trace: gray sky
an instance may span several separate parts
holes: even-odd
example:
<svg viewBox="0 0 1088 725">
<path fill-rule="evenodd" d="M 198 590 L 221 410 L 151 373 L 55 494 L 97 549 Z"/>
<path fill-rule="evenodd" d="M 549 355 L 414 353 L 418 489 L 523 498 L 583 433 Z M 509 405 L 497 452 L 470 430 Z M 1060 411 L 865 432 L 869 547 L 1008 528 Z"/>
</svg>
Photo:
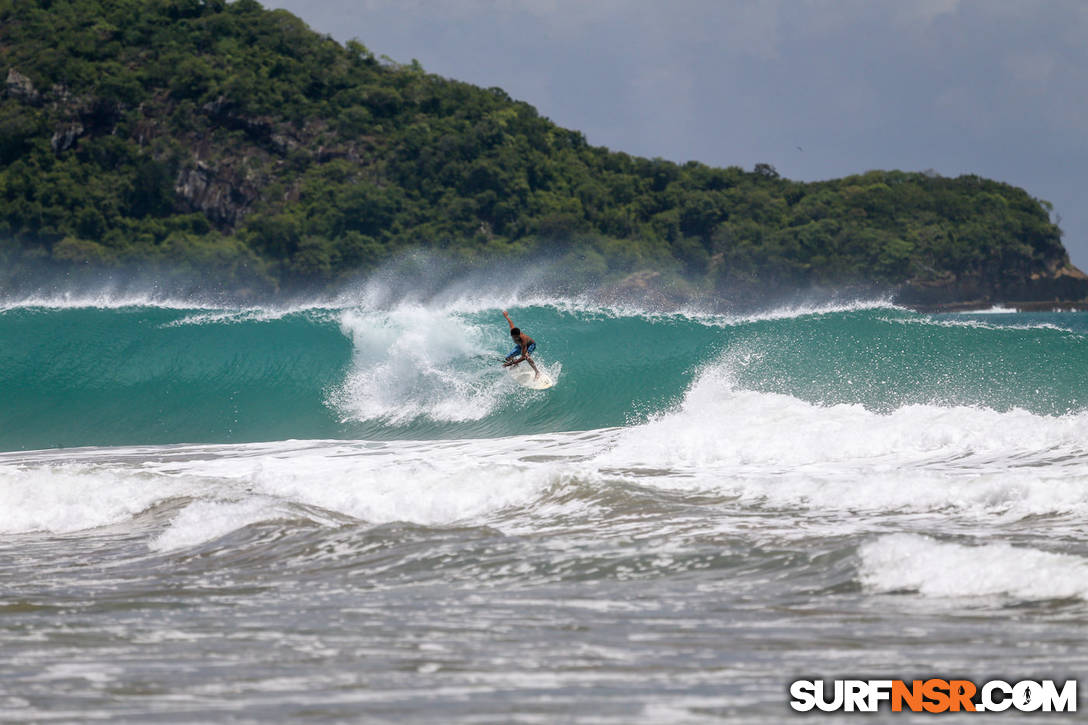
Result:
<svg viewBox="0 0 1088 725">
<path fill-rule="evenodd" d="M 1088 3 L 1083 0 L 563 0 L 268 0 L 268 6 L 290 9 L 317 30 L 343 41 L 356 37 L 375 53 L 406 63 L 415 57 L 429 72 L 486 87 L 498 86 L 560 125 L 583 131 L 590 143 L 641 156 L 749 168 L 760 162 L 773 164 L 783 176 L 800 180 L 826 179 L 874 169 L 935 170 L 946 176 L 975 173 L 1026 188 L 1032 195 L 1053 202 L 1074 264 L 1088 270 Z"/>
</svg>

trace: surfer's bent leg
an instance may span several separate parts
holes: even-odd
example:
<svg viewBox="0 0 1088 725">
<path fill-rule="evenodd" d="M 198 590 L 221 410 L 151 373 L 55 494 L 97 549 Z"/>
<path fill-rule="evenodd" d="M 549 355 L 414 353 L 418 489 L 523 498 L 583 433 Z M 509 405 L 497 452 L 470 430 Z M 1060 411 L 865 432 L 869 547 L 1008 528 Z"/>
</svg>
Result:
<svg viewBox="0 0 1088 725">
<path fill-rule="evenodd" d="M 536 348 L 536 343 L 534 342 L 529 345 L 526 350 L 524 356 L 525 361 L 529 363 L 535 374 L 535 377 L 539 377 L 539 371 L 532 360 L 529 356 Z"/>
</svg>

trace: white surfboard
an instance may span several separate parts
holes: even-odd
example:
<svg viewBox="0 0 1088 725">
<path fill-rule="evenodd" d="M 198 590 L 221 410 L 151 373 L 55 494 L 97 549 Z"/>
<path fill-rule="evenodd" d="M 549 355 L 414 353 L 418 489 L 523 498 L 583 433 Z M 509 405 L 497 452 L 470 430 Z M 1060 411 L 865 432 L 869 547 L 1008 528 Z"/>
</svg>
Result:
<svg viewBox="0 0 1088 725">
<path fill-rule="evenodd" d="M 526 364 L 521 364 L 507 368 L 509 374 L 516 382 L 524 387 L 534 389 L 541 390 L 549 388 L 555 385 L 555 382 L 546 370 L 541 370 L 539 376 L 535 376 L 533 370 Z"/>
</svg>

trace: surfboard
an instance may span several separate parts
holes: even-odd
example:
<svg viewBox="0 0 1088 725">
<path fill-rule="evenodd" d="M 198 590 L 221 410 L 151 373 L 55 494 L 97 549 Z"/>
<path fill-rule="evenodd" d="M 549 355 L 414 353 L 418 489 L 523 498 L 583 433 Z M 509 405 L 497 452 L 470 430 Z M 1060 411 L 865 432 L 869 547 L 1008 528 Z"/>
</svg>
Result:
<svg viewBox="0 0 1088 725">
<path fill-rule="evenodd" d="M 509 374 L 516 382 L 524 387 L 532 389 L 541 390 L 549 388 L 555 385 L 555 382 L 546 370 L 541 370 L 539 377 L 535 376 L 533 370 L 526 364 L 519 365 L 507 368 Z"/>
</svg>

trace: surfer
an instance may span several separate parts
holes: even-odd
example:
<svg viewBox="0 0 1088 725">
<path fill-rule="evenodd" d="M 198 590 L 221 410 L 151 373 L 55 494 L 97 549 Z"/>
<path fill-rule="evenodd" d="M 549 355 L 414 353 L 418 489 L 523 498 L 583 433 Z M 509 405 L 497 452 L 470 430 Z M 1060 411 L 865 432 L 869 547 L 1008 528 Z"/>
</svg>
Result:
<svg viewBox="0 0 1088 725">
<path fill-rule="evenodd" d="M 536 348 L 536 342 L 530 337 L 521 332 L 520 328 L 516 327 L 511 320 L 506 310 L 502 310 L 502 314 L 510 326 L 510 334 L 514 341 L 519 346 L 507 355 L 503 364 L 504 367 L 515 366 L 524 361 L 528 362 L 535 374 L 535 377 L 539 377 L 540 373 L 533 361 L 529 356 Z"/>
</svg>

